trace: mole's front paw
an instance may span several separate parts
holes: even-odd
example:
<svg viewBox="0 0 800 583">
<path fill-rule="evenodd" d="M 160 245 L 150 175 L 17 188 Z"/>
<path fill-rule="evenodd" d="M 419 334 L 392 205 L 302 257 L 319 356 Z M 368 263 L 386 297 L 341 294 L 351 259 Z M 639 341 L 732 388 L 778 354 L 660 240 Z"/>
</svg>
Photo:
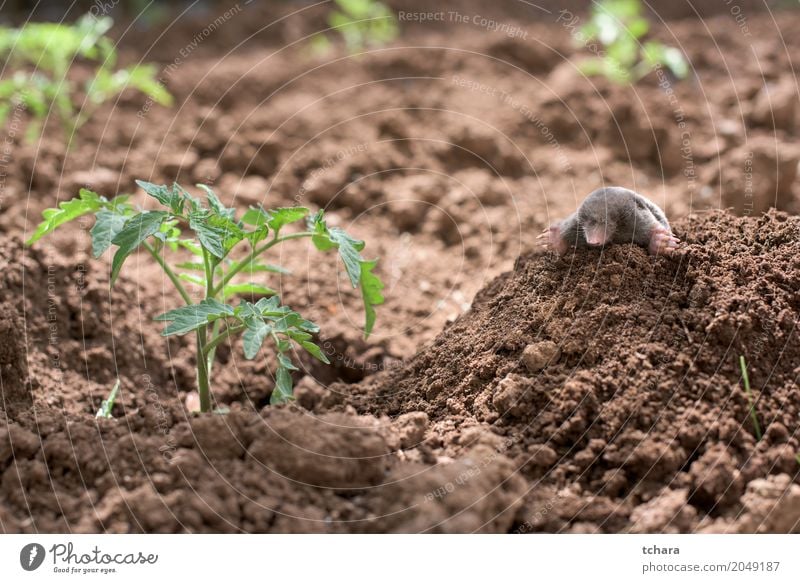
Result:
<svg viewBox="0 0 800 583">
<path fill-rule="evenodd" d="M 559 226 L 551 226 L 540 234 L 538 238 L 543 240 L 542 245 L 550 248 L 555 251 L 558 255 L 562 255 L 567 251 L 568 246 L 564 240 Z"/>
<path fill-rule="evenodd" d="M 680 240 L 673 235 L 669 230 L 663 227 L 655 227 L 651 232 L 648 250 L 651 255 L 664 255 L 668 256 L 673 254 L 678 247 Z"/>
</svg>

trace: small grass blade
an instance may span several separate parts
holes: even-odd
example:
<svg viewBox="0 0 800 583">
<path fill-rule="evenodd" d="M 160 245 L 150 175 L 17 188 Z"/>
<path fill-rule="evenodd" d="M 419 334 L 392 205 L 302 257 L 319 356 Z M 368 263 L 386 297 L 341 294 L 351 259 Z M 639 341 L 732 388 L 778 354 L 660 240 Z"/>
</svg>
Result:
<svg viewBox="0 0 800 583">
<path fill-rule="evenodd" d="M 121 380 L 117 379 L 107 399 L 102 401 L 101 405 L 96 414 L 96 418 L 112 418 L 112 409 L 118 395 Z"/>
<path fill-rule="evenodd" d="M 756 437 L 760 441 L 762 437 L 762 434 L 754 406 L 754 402 L 751 390 L 747 369 L 744 356 L 740 355 L 739 361 L 745 390 L 748 398 L 750 416 L 753 424 Z"/>
</svg>

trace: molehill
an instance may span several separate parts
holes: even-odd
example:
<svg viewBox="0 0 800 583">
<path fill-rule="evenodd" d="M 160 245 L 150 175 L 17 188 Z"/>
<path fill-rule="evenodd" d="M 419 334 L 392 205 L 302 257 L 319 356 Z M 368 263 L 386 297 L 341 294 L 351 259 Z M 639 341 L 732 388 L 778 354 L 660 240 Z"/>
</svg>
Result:
<svg viewBox="0 0 800 583">
<path fill-rule="evenodd" d="M 379 415 L 424 411 L 432 421 L 428 441 L 438 456 L 457 458 L 474 445 L 463 438 L 467 433 L 495 446 L 527 481 L 525 500 L 512 531 L 655 531 L 796 530 L 800 514 L 798 431 L 800 424 L 800 345 L 797 327 L 800 294 L 800 219 L 773 211 L 759 218 L 738 218 L 717 210 L 676 222 L 675 231 L 686 243 L 673 258 L 652 258 L 643 248 L 627 245 L 571 252 L 560 258 L 545 253 L 520 257 L 514 270 L 499 277 L 478 294 L 470 311 L 446 329 L 403 368 L 378 375 L 352 388 L 348 399 L 358 410 Z M 746 357 L 762 439 L 757 440 L 737 359 Z"/>
</svg>

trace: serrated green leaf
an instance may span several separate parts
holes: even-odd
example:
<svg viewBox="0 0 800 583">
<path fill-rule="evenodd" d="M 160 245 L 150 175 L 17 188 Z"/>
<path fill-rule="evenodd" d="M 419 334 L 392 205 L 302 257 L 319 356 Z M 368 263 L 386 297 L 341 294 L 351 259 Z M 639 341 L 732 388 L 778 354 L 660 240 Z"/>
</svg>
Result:
<svg viewBox="0 0 800 583">
<path fill-rule="evenodd" d="M 135 180 L 135 183 L 145 191 L 150 196 L 154 198 L 164 206 L 169 206 L 172 198 L 172 189 L 164 185 L 158 185 L 145 181 L 139 180 Z"/>
<path fill-rule="evenodd" d="M 255 305 L 243 299 L 235 309 L 235 317 L 236 317 L 249 327 L 255 328 L 263 322 L 260 311 L 256 309 Z"/>
<path fill-rule="evenodd" d="M 220 215 L 211 215 L 206 211 L 191 212 L 189 218 L 190 228 L 195 232 L 203 247 L 220 260 L 224 258 L 227 253 L 237 242 L 242 240 L 244 233 L 232 220 Z"/>
<path fill-rule="evenodd" d="M 309 332 L 313 334 L 317 334 L 320 330 L 319 326 L 312 322 L 307 320 L 303 320 L 298 324 L 298 328 L 305 331 Z"/>
<path fill-rule="evenodd" d="M 286 314 L 281 316 L 274 320 L 274 324 L 273 325 L 276 331 L 281 332 L 286 332 L 292 328 L 298 327 L 304 321 L 300 315 L 296 312 L 289 310 Z"/>
<path fill-rule="evenodd" d="M 262 295 L 274 295 L 278 293 L 275 290 L 260 284 L 249 282 L 250 283 L 233 284 L 229 284 L 223 287 L 222 293 L 224 297 L 226 297 L 237 294 Z"/>
<path fill-rule="evenodd" d="M 159 230 L 161 224 L 168 215 L 166 211 L 146 211 L 132 217 L 127 221 L 122 230 L 118 232 L 112 240 L 113 244 L 119 247 L 112 260 L 111 283 L 113 285 L 126 258 L 144 241 Z"/>
<path fill-rule="evenodd" d="M 330 240 L 337 244 L 339 250 L 339 254 L 344 264 L 352 285 L 356 287 L 360 281 L 361 269 L 360 265 L 363 261 L 360 252 L 366 244 L 362 241 L 351 238 L 345 231 L 335 228 L 330 230 Z"/>
<path fill-rule="evenodd" d="M 205 211 L 190 212 L 189 219 L 189 223 L 190 227 L 195 233 L 200 241 L 201 245 L 213 255 L 218 258 L 223 258 L 225 254 L 223 243 L 225 235 L 225 232 L 208 224 L 209 214 Z"/>
<path fill-rule="evenodd" d="M 295 371 L 300 370 L 292 363 L 291 359 L 282 353 L 278 353 L 277 358 L 280 365 L 288 370 L 292 370 Z"/>
<path fill-rule="evenodd" d="M 283 227 L 287 225 L 304 219 L 309 214 L 309 209 L 304 207 L 280 207 L 267 211 L 270 217 L 266 223 L 272 231 L 277 232 Z"/>
<path fill-rule="evenodd" d="M 275 311 L 279 308 L 280 299 L 277 295 L 272 297 L 259 299 L 255 305 L 255 307 L 261 314 L 270 312 Z"/>
<path fill-rule="evenodd" d="M 242 222 L 246 224 L 258 227 L 266 225 L 266 223 L 269 217 L 261 208 L 252 207 L 246 211 L 242 217 Z"/>
<path fill-rule="evenodd" d="M 256 258 L 243 260 L 242 262 L 234 262 L 229 266 L 231 269 L 236 268 L 243 274 L 251 274 L 259 272 L 265 272 L 283 274 L 290 274 L 291 271 L 280 266 L 267 264 L 258 263 Z M 240 263 L 244 267 L 239 267 Z"/>
<path fill-rule="evenodd" d="M 253 359 L 258 353 L 266 337 L 271 331 L 271 326 L 262 321 L 258 321 L 244 331 L 243 336 L 243 348 L 246 359 Z"/>
<path fill-rule="evenodd" d="M 80 189 L 78 197 L 61 203 L 55 208 L 46 209 L 42 214 L 44 220 L 39 224 L 35 232 L 27 242 L 28 245 L 31 245 L 42 237 L 52 232 L 58 227 L 83 215 L 100 210 L 106 202 L 106 199 L 91 191 L 86 189 Z"/>
<path fill-rule="evenodd" d="M 267 238 L 269 231 L 268 227 L 265 225 L 261 225 L 254 230 L 250 232 L 245 233 L 245 237 L 249 240 L 251 245 L 255 247 L 257 244 Z"/>
<path fill-rule="evenodd" d="M 242 222 L 258 227 L 266 225 L 274 232 L 278 232 L 283 227 L 289 224 L 300 221 L 308 216 L 309 209 L 304 207 L 280 207 L 273 209 L 266 210 L 262 208 L 251 207 L 242 218 Z"/>
<path fill-rule="evenodd" d="M 167 321 L 171 322 L 162 333 L 162 337 L 178 334 L 184 334 L 202 327 L 216 320 L 234 316 L 234 307 L 224 304 L 212 298 L 206 298 L 199 303 L 178 308 L 157 316 L 155 321 Z"/>
<path fill-rule="evenodd" d="M 287 331 L 287 335 L 293 340 L 297 342 L 306 341 L 312 339 L 312 335 L 309 333 L 299 329 L 295 330 L 291 330 Z"/>
<path fill-rule="evenodd" d="M 123 228 L 129 217 L 113 211 L 104 209 L 97 212 L 95 224 L 91 230 L 93 256 L 96 258 L 100 257 L 111 245 L 112 241 Z"/>
<path fill-rule="evenodd" d="M 157 200 L 163 205 L 171 209 L 173 213 L 180 214 L 183 212 L 184 198 L 176 184 L 171 187 L 163 185 L 157 185 L 146 181 L 136 180 L 136 184 L 142 188 L 146 193 Z"/>
<path fill-rule="evenodd" d="M 210 187 L 204 184 L 197 184 L 197 187 L 202 189 L 206 193 L 208 202 L 211 209 L 214 213 L 233 220 L 235 209 L 225 207 L 224 205 Z"/>
<path fill-rule="evenodd" d="M 336 227 L 329 229 L 319 213 L 313 224 L 315 233 L 312 237 L 312 241 L 317 249 L 324 251 L 337 248 L 351 283 L 354 288 L 358 287 L 361 275 L 361 263 L 364 261 L 360 254 L 365 245 L 364 241 L 358 240 L 351 237 L 343 230 Z"/>
<path fill-rule="evenodd" d="M 190 212 L 197 212 L 202 210 L 203 208 L 202 204 L 199 199 L 195 197 L 188 191 L 177 183 L 173 183 L 172 189 L 177 193 L 178 193 L 183 200 L 189 203 L 190 207 Z"/>
<path fill-rule="evenodd" d="M 270 400 L 270 404 L 274 405 L 287 402 L 293 398 L 293 385 L 290 370 L 297 370 L 288 358 L 279 353 L 278 356 L 278 367 L 276 373 L 275 385 Z"/>
<path fill-rule="evenodd" d="M 385 299 L 382 293 L 384 285 L 380 279 L 373 273 L 377 260 L 362 262 L 360 266 L 361 274 L 360 278 L 361 282 L 361 289 L 365 312 L 365 324 L 364 329 L 365 339 L 369 336 L 374 326 L 376 318 L 375 306 L 383 304 Z"/>
<path fill-rule="evenodd" d="M 310 341 L 299 341 L 298 343 L 308 352 L 314 357 L 322 362 L 326 364 L 330 364 L 330 361 L 318 345 Z"/>
<path fill-rule="evenodd" d="M 319 211 L 307 219 L 307 225 L 309 230 L 313 231 L 312 241 L 316 248 L 323 251 L 326 251 L 335 247 L 335 244 L 330 240 L 328 228 L 324 216 L 324 212 L 321 208 Z"/>
</svg>

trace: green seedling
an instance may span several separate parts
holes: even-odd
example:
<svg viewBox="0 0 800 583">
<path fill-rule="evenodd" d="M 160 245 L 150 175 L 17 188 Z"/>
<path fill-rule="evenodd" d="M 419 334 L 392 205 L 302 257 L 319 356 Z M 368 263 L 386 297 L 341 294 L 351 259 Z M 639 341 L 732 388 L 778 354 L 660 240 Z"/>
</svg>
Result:
<svg viewBox="0 0 800 583">
<path fill-rule="evenodd" d="M 749 379 L 744 356 L 740 355 L 739 361 L 745 390 L 748 398 L 749 407 L 752 423 L 754 427 L 754 431 L 758 441 L 762 439 L 762 434 L 759 422 L 755 411 L 754 402 L 750 386 Z M 796 454 L 795 457 L 796 462 L 800 465 L 800 454 Z"/>
<path fill-rule="evenodd" d="M 112 409 L 117 398 L 120 386 L 120 380 L 117 379 L 107 399 L 103 400 L 100 407 L 96 413 L 96 418 L 112 418 Z"/>
<path fill-rule="evenodd" d="M 373 273 L 377 260 L 366 260 L 360 255 L 366 244 L 351 237 L 342 229 L 327 226 L 322 209 L 313 215 L 305 207 L 251 208 L 237 220 L 235 209 L 225 207 L 210 187 L 197 185 L 205 191 L 207 205 L 177 184 L 168 187 L 137 180 L 142 189 L 161 204 L 163 210 L 140 210 L 124 195 L 111 200 L 83 188 L 79 196 L 43 213 L 43 220 L 27 243 L 32 244 L 64 224 L 86 214 L 94 214 L 96 221 L 91 231 L 93 256 L 99 258 L 113 246 L 117 248 L 111 262 L 111 286 L 115 283 L 127 258 L 141 246 L 158 264 L 186 304 L 158 316 L 156 320 L 166 322 L 162 336 L 194 333 L 196 337 L 197 385 L 202 413 L 211 410 L 211 375 L 217 346 L 241 335 L 245 358 L 254 359 L 265 341 L 270 341 L 276 353 L 277 367 L 271 404 L 282 403 L 291 399 L 293 387 L 291 373 L 297 369 L 291 358 L 292 349 L 298 347 L 326 364 L 329 360 L 313 339 L 319 327 L 282 303 L 275 291 L 255 279 L 263 273 L 283 273 L 282 268 L 262 262 L 262 255 L 280 243 L 307 237 L 319 251 L 338 251 L 350 283 L 361 291 L 365 312 L 364 336 L 371 334 L 376 318 L 375 307 L 384 302 L 382 281 Z M 202 299 L 195 304 L 184 283 L 197 286 Z M 305 221 L 306 230 L 285 234 L 287 225 Z M 257 301 L 240 300 L 236 307 L 231 302 L 236 295 L 261 296 Z M 180 250 L 184 260 L 171 260 Z M 192 236 L 186 238 L 182 235 L 187 230 Z"/>
<path fill-rule="evenodd" d="M 32 118 L 26 130 L 26 138 L 31 141 L 41 134 L 44 122 L 51 114 L 57 116 L 68 143 L 75 133 L 92 115 L 96 109 L 128 88 L 138 90 L 160 104 L 171 105 L 172 97 L 156 78 L 157 71 L 154 65 L 142 64 L 116 70 L 117 54 L 112 40 L 105 35 L 114 22 L 109 18 L 86 15 L 73 24 L 37 23 L 27 24 L 20 28 L 0 27 L 0 55 L 8 65 L 18 70 L 0 82 L 0 126 L 4 125 L 11 111 L 23 108 L 30 112 Z M 70 69 L 78 62 L 92 66 L 92 74 L 81 89 L 70 77 Z M 83 96 L 78 107 L 78 93 Z"/>
<path fill-rule="evenodd" d="M 365 48 L 382 46 L 394 40 L 398 34 L 398 27 L 395 19 L 390 9 L 384 4 L 377 0 L 333 0 L 338 7 L 328 15 L 328 24 L 341 35 L 349 52 L 359 52 Z M 316 52 L 325 52 L 330 46 L 330 42 L 325 35 L 319 34 L 312 39 L 312 49 Z"/>
<path fill-rule="evenodd" d="M 649 22 L 642 14 L 642 7 L 640 0 L 604 0 L 593 5 L 590 20 L 580 30 L 586 44 L 596 41 L 603 47 L 602 51 L 596 51 L 598 56 L 582 60 L 579 64 L 581 71 L 588 75 L 601 75 L 615 82 L 622 84 L 634 83 L 645 76 L 656 67 L 665 67 L 678 79 L 686 78 L 689 71 L 687 62 L 681 50 L 655 41 L 641 41 L 651 28 Z"/>
<path fill-rule="evenodd" d="M 748 399 L 750 416 L 751 418 L 757 440 L 761 441 L 762 434 L 756 413 L 747 370 L 744 356 L 740 355 L 739 362 L 745 391 Z"/>
</svg>

